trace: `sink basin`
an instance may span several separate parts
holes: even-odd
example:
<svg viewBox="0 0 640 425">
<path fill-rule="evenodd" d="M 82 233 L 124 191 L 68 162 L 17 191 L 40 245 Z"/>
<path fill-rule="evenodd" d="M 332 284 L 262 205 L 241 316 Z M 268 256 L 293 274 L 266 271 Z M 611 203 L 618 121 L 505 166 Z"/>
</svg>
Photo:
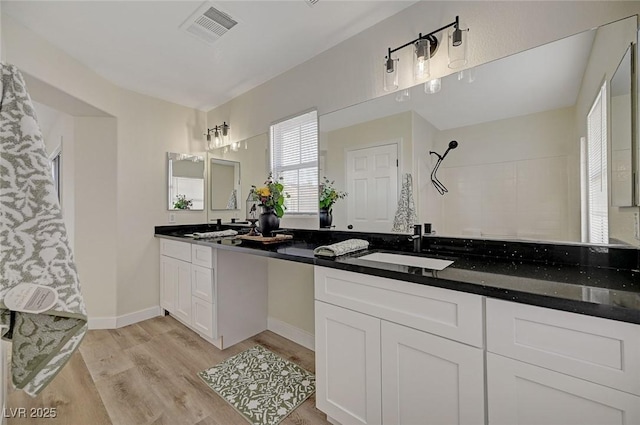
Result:
<svg viewBox="0 0 640 425">
<path fill-rule="evenodd" d="M 402 265 L 414 267 L 418 267 L 435 270 L 442 270 L 451 265 L 454 261 L 406 255 L 385 253 L 372 253 L 358 258 L 364 260 L 381 262 L 399 265 Z"/>
</svg>

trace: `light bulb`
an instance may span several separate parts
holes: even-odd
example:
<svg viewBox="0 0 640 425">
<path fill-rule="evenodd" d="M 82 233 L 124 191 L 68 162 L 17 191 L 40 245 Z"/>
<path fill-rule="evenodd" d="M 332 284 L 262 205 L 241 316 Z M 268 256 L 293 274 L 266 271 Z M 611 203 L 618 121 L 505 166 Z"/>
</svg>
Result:
<svg viewBox="0 0 640 425">
<path fill-rule="evenodd" d="M 458 24 L 458 26 L 450 28 L 448 32 L 448 67 L 452 69 L 459 68 L 467 64 L 467 60 L 468 33 L 470 29 L 464 28 L 462 24 Z"/>
<path fill-rule="evenodd" d="M 414 80 L 419 81 L 429 77 L 430 73 L 430 52 L 431 44 L 428 39 L 420 39 L 415 43 L 414 56 Z"/>
<path fill-rule="evenodd" d="M 398 89 L 398 59 L 394 59 L 389 57 L 390 58 L 385 58 L 384 68 L 383 87 L 385 91 L 394 91 Z"/>
</svg>

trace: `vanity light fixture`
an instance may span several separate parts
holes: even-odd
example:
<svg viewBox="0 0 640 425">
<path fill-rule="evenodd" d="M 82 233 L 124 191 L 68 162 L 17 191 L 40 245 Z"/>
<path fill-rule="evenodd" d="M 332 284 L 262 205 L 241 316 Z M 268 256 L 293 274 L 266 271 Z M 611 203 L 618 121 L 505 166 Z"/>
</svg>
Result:
<svg viewBox="0 0 640 425">
<path fill-rule="evenodd" d="M 230 126 L 224 121 L 223 124 L 214 126 L 213 128 L 207 128 L 206 139 L 208 143 L 208 150 L 211 150 L 222 147 L 226 145 L 229 139 L 230 135 Z"/>
<path fill-rule="evenodd" d="M 384 72 L 384 78 L 383 82 L 385 91 L 394 91 L 398 89 L 398 71 L 399 59 L 391 57 L 393 53 L 406 47 L 413 45 L 414 49 L 413 61 L 414 65 L 414 80 L 417 82 L 423 81 L 430 76 L 430 60 L 436 52 L 439 44 L 436 34 L 445 30 L 449 29 L 448 36 L 449 68 L 457 68 L 466 64 L 467 42 L 467 36 L 468 28 L 462 29 L 457 15 L 455 21 L 425 35 L 421 33 L 416 39 L 394 49 L 389 48 L 387 57 L 385 55 Z"/>
</svg>

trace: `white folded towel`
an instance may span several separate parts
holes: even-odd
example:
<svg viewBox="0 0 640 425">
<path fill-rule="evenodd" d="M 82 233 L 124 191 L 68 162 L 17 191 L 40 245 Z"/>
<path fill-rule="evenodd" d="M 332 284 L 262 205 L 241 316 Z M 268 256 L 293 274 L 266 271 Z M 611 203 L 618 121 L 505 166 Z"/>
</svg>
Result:
<svg viewBox="0 0 640 425">
<path fill-rule="evenodd" d="M 331 257 L 335 257 L 346 254 L 362 250 L 367 249 L 369 245 L 369 241 L 358 239 L 351 239 L 329 245 L 320 246 L 314 249 L 314 255 L 320 256 Z"/>
<path fill-rule="evenodd" d="M 212 238 L 221 237 L 234 236 L 238 234 L 238 232 L 234 230 L 229 229 L 229 230 L 218 231 L 206 232 L 194 232 L 193 235 L 194 238 Z"/>
</svg>

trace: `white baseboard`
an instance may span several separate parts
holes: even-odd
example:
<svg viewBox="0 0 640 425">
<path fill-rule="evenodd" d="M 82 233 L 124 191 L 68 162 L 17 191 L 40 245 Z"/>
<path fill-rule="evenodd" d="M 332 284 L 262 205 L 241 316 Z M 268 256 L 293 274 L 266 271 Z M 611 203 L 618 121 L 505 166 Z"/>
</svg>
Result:
<svg viewBox="0 0 640 425">
<path fill-rule="evenodd" d="M 296 343 L 301 345 L 315 352 L 315 336 L 308 332 L 273 317 L 267 317 L 267 329 Z"/>
<path fill-rule="evenodd" d="M 116 317 L 89 317 L 88 321 L 89 329 L 116 329 L 162 315 L 162 311 L 159 305 L 146 309 Z"/>
</svg>

